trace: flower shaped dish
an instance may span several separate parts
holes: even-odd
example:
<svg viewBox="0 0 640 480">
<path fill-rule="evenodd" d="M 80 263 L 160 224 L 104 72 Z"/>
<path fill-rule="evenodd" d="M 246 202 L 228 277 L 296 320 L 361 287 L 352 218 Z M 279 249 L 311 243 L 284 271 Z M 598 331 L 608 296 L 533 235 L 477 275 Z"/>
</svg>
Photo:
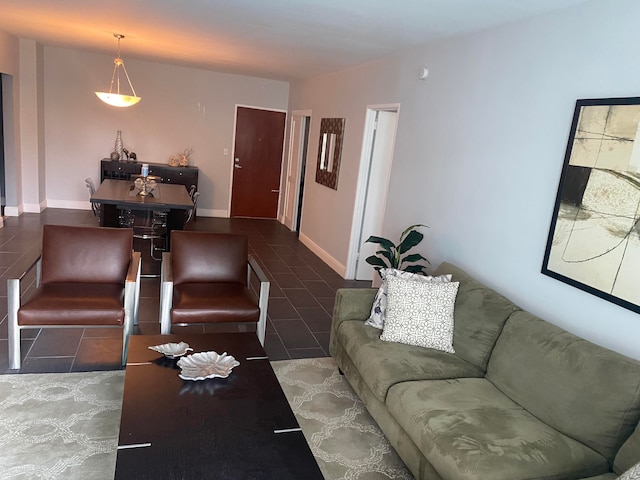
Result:
<svg viewBox="0 0 640 480">
<path fill-rule="evenodd" d="M 185 355 L 189 351 L 193 350 L 188 343 L 184 342 L 180 342 L 178 343 L 169 343 L 153 346 L 149 346 L 148 348 L 164 355 L 169 358 L 176 358 Z"/>
<path fill-rule="evenodd" d="M 226 354 L 226 352 L 219 354 L 213 351 L 196 353 L 179 359 L 177 365 L 182 369 L 179 377 L 185 380 L 202 380 L 216 377 L 223 378 L 228 377 L 234 367 L 240 364 L 234 357 Z"/>
</svg>

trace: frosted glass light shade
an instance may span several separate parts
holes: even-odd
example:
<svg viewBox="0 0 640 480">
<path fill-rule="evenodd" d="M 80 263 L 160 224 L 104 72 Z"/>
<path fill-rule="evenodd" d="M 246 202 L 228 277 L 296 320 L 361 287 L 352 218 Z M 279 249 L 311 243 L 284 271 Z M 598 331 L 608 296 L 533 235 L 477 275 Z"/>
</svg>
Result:
<svg viewBox="0 0 640 480">
<path fill-rule="evenodd" d="M 126 107 L 134 105 L 140 101 L 141 97 L 125 95 L 118 94 L 114 93 L 104 92 L 95 92 L 99 99 L 108 104 L 113 106 L 120 107 Z"/>
</svg>

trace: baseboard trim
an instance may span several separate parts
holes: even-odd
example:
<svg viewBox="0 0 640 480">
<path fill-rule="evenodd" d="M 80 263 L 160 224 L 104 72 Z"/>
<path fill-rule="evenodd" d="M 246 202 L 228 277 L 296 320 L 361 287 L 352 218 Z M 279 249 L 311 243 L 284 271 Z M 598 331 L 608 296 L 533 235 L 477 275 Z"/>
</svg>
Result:
<svg viewBox="0 0 640 480">
<path fill-rule="evenodd" d="M 73 209 L 80 210 L 91 210 L 91 205 L 89 200 L 79 201 L 55 200 L 47 200 L 46 205 L 47 208 Z"/>
<path fill-rule="evenodd" d="M 229 213 L 227 210 L 209 209 L 203 209 L 198 207 L 196 214 L 199 217 L 206 217 L 225 218 L 229 218 Z"/>
<path fill-rule="evenodd" d="M 341 263 L 320 247 L 307 236 L 300 232 L 299 236 L 299 240 L 308 248 L 314 253 L 320 257 L 325 263 L 343 278 L 345 278 L 346 272 L 346 266 Z"/>
</svg>

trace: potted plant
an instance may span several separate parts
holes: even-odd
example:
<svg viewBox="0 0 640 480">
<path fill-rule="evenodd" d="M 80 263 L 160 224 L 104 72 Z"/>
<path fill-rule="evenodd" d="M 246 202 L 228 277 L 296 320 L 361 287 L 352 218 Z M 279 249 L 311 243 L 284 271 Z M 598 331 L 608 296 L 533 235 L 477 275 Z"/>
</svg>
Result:
<svg viewBox="0 0 640 480">
<path fill-rule="evenodd" d="M 380 244 L 380 249 L 373 255 L 367 257 L 365 261 L 373 266 L 380 276 L 381 268 L 392 268 L 412 273 L 426 274 L 424 265 L 414 263 L 416 262 L 425 261 L 429 263 L 428 259 L 417 253 L 408 253 L 411 249 L 420 243 L 425 236 L 417 229 L 421 227 L 429 228 L 427 225 L 419 224 L 415 224 L 404 230 L 400 236 L 398 244 L 395 244 L 390 240 L 383 237 L 371 236 L 365 242 Z"/>
</svg>

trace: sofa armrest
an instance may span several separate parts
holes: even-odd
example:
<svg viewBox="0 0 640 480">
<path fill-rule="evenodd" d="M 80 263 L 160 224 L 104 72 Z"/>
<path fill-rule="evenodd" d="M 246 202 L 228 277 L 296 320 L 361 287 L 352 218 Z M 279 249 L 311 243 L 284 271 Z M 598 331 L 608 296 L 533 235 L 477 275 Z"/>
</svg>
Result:
<svg viewBox="0 0 640 480">
<path fill-rule="evenodd" d="M 346 288 L 337 290 L 333 313 L 330 341 L 330 352 L 332 356 L 336 353 L 337 331 L 341 323 L 345 321 L 354 320 L 364 321 L 370 316 L 371 310 L 378 288 Z"/>
</svg>

